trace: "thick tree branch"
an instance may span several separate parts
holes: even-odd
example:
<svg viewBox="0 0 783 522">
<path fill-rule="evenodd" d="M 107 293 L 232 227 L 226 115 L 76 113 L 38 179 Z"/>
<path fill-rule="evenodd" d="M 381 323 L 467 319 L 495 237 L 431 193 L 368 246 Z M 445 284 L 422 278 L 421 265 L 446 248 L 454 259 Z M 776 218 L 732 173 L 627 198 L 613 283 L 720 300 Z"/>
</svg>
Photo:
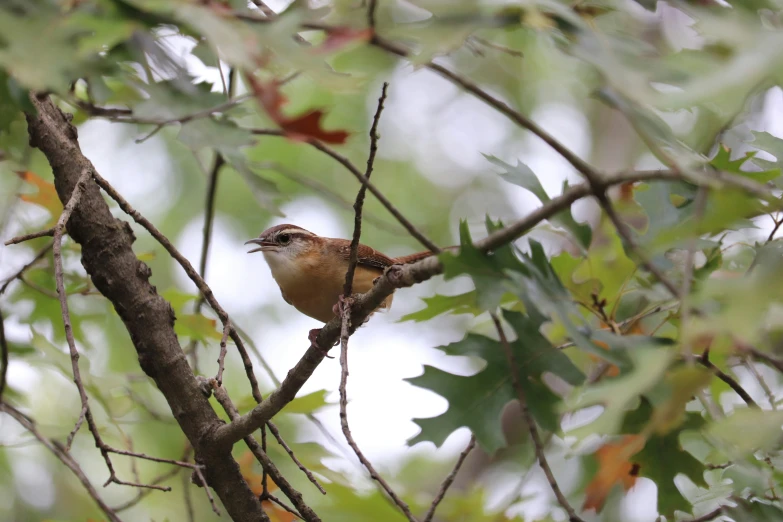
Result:
<svg viewBox="0 0 783 522">
<path fill-rule="evenodd" d="M 134 237 L 129 225 L 113 217 L 97 186 L 89 182 L 85 187 L 80 205 L 73 213 L 67 225 L 69 236 L 82 246 L 82 263 L 97 289 L 110 300 L 128 330 L 139 357 L 140 366 L 154 381 L 166 399 L 174 416 L 193 447 L 198 461 L 204 465 L 206 481 L 215 491 L 234 520 L 262 519 L 265 515 L 259 502 L 243 479 L 238 466 L 227 449 L 208 444 L 221 422 L 200 389 L 180 346 L 173 328 L 175 317 L 170 305 L 159 295 L 149 281 L 151 274 L 149 267 L 138 259 L 131 248 Z M 95 169 L 79 148 L 76 131 L 66 116 L 45 96 L 31 98 L 38 114 L 27 116 L 31 144 L 44 153 L 53 169 L 56 189 L 61 201 L 68 202 L 81 174 L 87 169 L 95 175 Z"/>
<path fill-rule="evenodd" d="M 251 385 L 251 390 L 254 396 L 260 401 L 261 396 L 257 380 L 253 371 L 253 365 L 242 340 L 235 328 L 230 323 L 228 314 L 218 302 L 210 288 L 204 280 L 196 271 L 190 263 L 154 225 L 131 206 L 109 183 L 96 172 L 92 173 L 96 182 L 109 196 L 117 202 L 121 209 L 152 235 L 183 268 L 188 276 L 192 280 L 206 300 L 218 316 L 224 326 L 229 325 L 231 338 L 235 343 L 244 365 L 246 374 Z"/>
</svg>

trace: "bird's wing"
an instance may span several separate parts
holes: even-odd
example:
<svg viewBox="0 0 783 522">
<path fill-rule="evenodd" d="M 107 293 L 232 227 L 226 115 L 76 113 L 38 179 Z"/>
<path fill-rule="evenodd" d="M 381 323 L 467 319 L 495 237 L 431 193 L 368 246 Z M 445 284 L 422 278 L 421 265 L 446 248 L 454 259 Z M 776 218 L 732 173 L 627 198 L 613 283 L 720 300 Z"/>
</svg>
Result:
<svg viewBox="0 0 783 522">
<path fill-rule="evenodd" d="M 358 263 L 368 267 L 373 267 L 382 270 L 394 263 L 392 259 L 380 252 L 366 245 L 359 244 L 358 251 Z M 350 247 L 351 241 L 343 239 L 332 239 L 338 243 L 340 256 L 347 261 L 350 259 Z"/>
</svg>

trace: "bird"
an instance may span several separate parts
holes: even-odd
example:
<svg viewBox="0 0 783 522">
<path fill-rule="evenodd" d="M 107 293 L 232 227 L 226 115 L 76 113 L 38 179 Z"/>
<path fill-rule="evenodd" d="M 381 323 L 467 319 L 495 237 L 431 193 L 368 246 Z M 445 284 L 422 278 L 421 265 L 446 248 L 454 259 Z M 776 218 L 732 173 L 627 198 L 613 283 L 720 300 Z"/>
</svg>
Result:
<svg viewBox="0 0 783 522">
<path fill-rule="evenodd" d="M 351 241 L 346 239 L 323 237 L 296 225 L 290 224 L 280 224 L 269 228 L 244 244 L 258 245 L 247 253 L 262 252 L 285 301 L 305 315 L 326 324 L 338 314 L 338 303 L 342 302 L 345 279 L 349 264 Z M 367 245 L 358 244 L 358 261 L 353 277 L 352 288 L 355 293 L 365 293 L 373 287 L 374 280 L 383 274 L 385 269 L 395 264 L 409 264 L 434 255 L 430 250 L 395 258 L 391 258 Z M 388 310 L 392 302 L 393 294 L 386 298 L 379 308 Z M 320 329 L 310 330 L 310 341 L 316 346 L 315 339 Z"/>
</svg>

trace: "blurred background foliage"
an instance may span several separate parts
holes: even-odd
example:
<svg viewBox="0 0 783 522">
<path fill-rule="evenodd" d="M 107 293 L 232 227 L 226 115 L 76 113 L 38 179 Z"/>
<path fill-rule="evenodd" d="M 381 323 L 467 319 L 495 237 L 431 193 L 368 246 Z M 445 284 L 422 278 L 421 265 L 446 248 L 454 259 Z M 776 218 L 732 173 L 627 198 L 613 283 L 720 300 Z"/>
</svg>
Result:
<svg viewBox="0 0 783 522">
<path fill-rule="evenodd" d="M 775 234 L 782 220 L 775 205 L 735 187 L 713 184 L 715 171 L 763 183 L 778 198 L 783 158 L 783 36 L 780 1 L 506 1 L 352 0 L 276 2 L 157 0 L 6 0 L 0 4 L 0 178 L 2 239 L 50 227 L 62 210 L 45 157 L 29 145 L 23 111 L 31 111 L 28 92 L 50 92 L 78 126 L 81 147 L 100 172 L 204 273 L 219 300 L 252 343 L 255 371 L 267 394 L 305 351 L 307 329 L 319 326 L 284 303 L 260 256 L 245 256 L 242 243 L 273 224 L 291 222 L 325 236 L 350 237 L 357 182 L 343 164 L 306 143 L 315 137 L 363 171 L 369 144 L 368 132 L 383 81 L 390 82 L 373 182 L 406 217 L 438 245 L 463 244 L 459 256 L 444 254 L 445 277 L 397 293 L 393 311 L 375 317 L 352 338 L 351 419 L 357 441 L 416 514 L 423 514 L 472 432 L 478 443 L 434 517 L 447 522 L 566 519 L 537 463 L 498 336 L 487 313 L 501 307 L 531 412 L 543 435 L 550 464 L 567 498 L 585 520 L 674 520 L 713 514 L 739 520 L 781 520 L 781 424 L 781 250 Z M 105 440 L 116 447 L 172 459 L 192 459 L 185 439 L 155 386 L 143 375 L 123 324 L 80 267 L 78 244 L 65 240 L 65 279 L 85 384 Z M 46 438 L 64 442 L 79 414 L 80 402 L 72 380 L 47 237 L 0 249 L 3 312 L 10 362 L 2 400 L 28 412 Z M 328 360 L 275 421 L 301 461 L 325 482 L 326 497 L 314 489 L 275 442 L 269 454 L 325 522 L 405 520 L 366 476 L 340 435 L 335 403 L 339 365 Z M 675 300 L 646 270 L 593 201 L 580 201 L 488 258 L 469 248 L 470 241 L 528 214 L 582 179 L 573 167 L 538 138 L 439 73 L 442 66 L 531 119 L 603 173 L 665 169 L 682 179 L 623 185 L 612 192 L 617 210 L 657 268 L 687 291 L 685 301 Z M 0 520 L 102 520 L 101 512 L 69 472 L 8 414 L 0 417 Z M 115 465 L 124 480 L 170 486 L 171 493 L 113 485 L 97 490 L 124 520 L 215 520 L 203 491 L 190 483 L 190 471 L 116 456 Z M 146 232 L 135 226 L 137 255 L 152 268 L 153 282 L 177 312 L 176 330 L 197 374 L 215 374 L 220 327 L 180 268 Z M 395 256 L 422 249 L 375 198 L 367 196 L 362 242 Z M 84 427 L 70 450 L 94 485 L 103 484 L 108 471 Z M 243 413 L 254 406 L 237 353 L 230 349 L 224 384 Z M 250 485 L 260 493 L 261 471 L 241 443 L 233 450 Z M 279 522 L 295 518 L 269 504 L 270 516 Z M 368 4 L 375 5 L 375 34 L 368 29 Z M 683 354 L 697 354 L 699 365 L 682 364 Z"/>
</svg>

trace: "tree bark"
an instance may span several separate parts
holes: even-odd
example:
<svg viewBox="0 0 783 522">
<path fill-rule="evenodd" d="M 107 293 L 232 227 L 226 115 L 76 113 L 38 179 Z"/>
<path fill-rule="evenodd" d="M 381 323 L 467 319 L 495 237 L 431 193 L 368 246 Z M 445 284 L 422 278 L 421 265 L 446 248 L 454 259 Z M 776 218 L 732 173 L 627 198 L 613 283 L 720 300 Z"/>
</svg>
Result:
<svg viewBox="0 0 783 522">
<path fill-rule="evenodd" d="M 143 371 L 153 379 L 167 401 L 175 418 L 194 449 L 197 461 L 205 466 L 204 475 L 234 521 L 268 520 L 259 501 L 249 488 L 230 452 L 230 447 L 214 447 L 208 443 L 213 432 L 223 424 L 201 390 L 174 332 L 175 315 L 169 303 L 163 299 L 149 281 L 151 269 L 136 257 L 132 249 L 135 237 L 128 223 L 114 218 L 95 183 L 91 179 L 85 187 L 81 200 L 67 224 L 68 235 L 82 247 L 82 264 L 96 287 L 112 304 L 127 328 Z M 70 124 L 70 117 L 57 108 L 48 96 L 30 96 L 39 114 L 26 114 L 31 146 L 39 148 L 47 158 L 53 171 L 56 191 L 63 205 L 69 200 L 79 177 L 87 169 L 94 171 L 93 165 L 82 153 L 78 144 L 76 128 Z"/>
</svg>

